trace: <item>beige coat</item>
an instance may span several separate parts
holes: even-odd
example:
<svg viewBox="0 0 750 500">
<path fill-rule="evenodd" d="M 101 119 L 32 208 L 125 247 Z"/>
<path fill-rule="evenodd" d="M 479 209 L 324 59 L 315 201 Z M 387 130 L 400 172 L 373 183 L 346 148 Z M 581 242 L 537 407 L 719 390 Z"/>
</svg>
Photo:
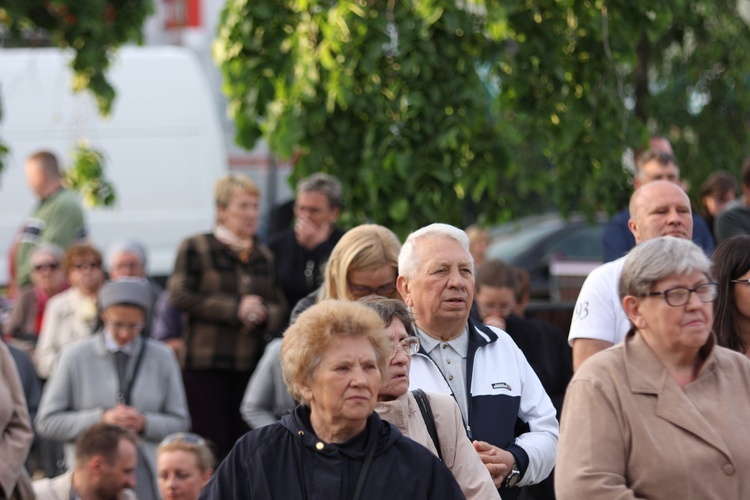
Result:
<svg viewBox="0 0 750 500">
<path fill-rule="evenodd" d="M 23 390 L 14 359 L 5 344 L 0 339 L 0 498 L 32 498 L 30 488 L 29 479 L 24 466 L 33 438 L 33 433 Z"/>
<path fill-rule="evenodd" d="M 434 416 L 444 463 L 451 471 L 467 499 L 488 500 L 500 498 L 489 473 L 466 435 L 459 407 L 452 396 L 433 393 L 427 393 Z M 410 391 L 394 401 L 386 402 L 378 402 L 375 409 L 381 418 L 396 426 L 401 433 L 428 448 L 433 454 L 437 455 L 437 451 L 427 429 L 417 403 Z"/>
<path fill-rule="evenodd" d="M 68 500 L 71 498 L 72 478 L 73 471 L 69 471 L 61 475 L 51 479 L 45 478 L 33 482 L 33 486 L 37 500 Z M 123 490 L 120 500 L 137 500 L 135 493 L 131 490 Z"/>
<path fill-rule="evenodd" d="M 635 499 L 726 500 L 750 499 L 750 361 L 741 354 L 716 346 L 712 335 L 702 350 L 707 357 L 696 380 L 683 389 L 679 387 L 640 335 L 636 333 L 620 344 L 591 358 L 575 375 L 568 388 L 563 410 L 555 479 L 557 500 Z"/>
</svg>

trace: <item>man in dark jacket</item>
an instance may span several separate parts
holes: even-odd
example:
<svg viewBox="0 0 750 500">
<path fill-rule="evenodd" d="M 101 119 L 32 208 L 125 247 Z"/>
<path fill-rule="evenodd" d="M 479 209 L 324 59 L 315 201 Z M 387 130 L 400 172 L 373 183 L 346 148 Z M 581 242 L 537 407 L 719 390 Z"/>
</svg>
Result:
<svg viewBox="0 0 750 500">
<path fill-rule="evenodd" d="M 321 268 L 344 232 L 334 227 L 339 215 L 341 203 L 341 183 L 335 178 L 321 172 L 301 181 L 297 188 L 297 194 L 294 206 L 295 223 L 293 227 L 271 237 L 268 245 L 274 255 L 275 261 L 276 278 L 286 297 L 290 310 L 295 306 L 298 301 L 319 287 L 323 280 Z"/>
</svg>

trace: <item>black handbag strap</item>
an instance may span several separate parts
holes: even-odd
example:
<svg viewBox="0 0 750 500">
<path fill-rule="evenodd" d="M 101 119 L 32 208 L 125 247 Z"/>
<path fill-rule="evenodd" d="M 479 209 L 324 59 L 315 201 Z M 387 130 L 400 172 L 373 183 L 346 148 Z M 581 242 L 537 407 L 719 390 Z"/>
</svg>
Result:
<svg viewBox="0 0 750 500">
<path fill-rule="evenodd" d="M 421 389 L 417 389 L 412 391 L 426 425 L 429 434 L 437 450 L 438 456 L 442 462 L 443 460 L 442 452 L 434 417 L 429 400 L 425 392 Z"/>
</svg>

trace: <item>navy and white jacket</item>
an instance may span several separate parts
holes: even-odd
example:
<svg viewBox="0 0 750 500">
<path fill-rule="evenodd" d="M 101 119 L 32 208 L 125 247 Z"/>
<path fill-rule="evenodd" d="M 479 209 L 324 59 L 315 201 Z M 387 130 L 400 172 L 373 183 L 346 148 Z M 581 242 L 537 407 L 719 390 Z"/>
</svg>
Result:
<svg viewBox="0 0 750 500">
<path fill-rule="evenodd" d="M 485 441 L 513 453 L 523 476 L 517 486 L 538 483 L 547 477 L 554 467 L 559 429 L 555 408 L 537 376 L 518 347 L 507 333 L 495 327 L 484 325 L 469 319 L 468 326 L 469 342 L 466 379 L 468 400 L 467 433 L 470 439 Z M 412 359 L 410 373 L 410 390 L 421 388 L 425 391 L 452 394 L 450 387 L 438 367 L 424 351 L 420 350 Z M 514 430 L 518 419 L 528 425 L 529 431 L 516 436 Z"/>
</svg>

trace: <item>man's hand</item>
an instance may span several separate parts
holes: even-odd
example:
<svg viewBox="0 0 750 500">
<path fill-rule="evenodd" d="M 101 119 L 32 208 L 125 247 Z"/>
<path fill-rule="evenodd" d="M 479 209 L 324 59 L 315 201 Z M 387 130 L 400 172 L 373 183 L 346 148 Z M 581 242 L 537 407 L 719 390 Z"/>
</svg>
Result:
<svg viewBox="0 0 750 500">
<path fill-rule="evenodd" d="M 505 330 L 506 324 L 505 319 L 498 315 L 491 314 L 483 319 L 483 323 L 492 326 L 502 329 L 500 330 Z"/>
<path fill-rule="evenodd" d="M 475 440 L 473 443 L 475 449 L 488 470 L 493 480 L 494 485 L 499 488 L 512 469 L 514 461 L 513 455 L 509 452 L 485 442 Z"/>
<path fill-rule="evenodd" d="M 107 423 L 114 424 L 137 433 L 141 433 L 145 428 L 145 416 L 141 414 L 138 410 L 131 406 L 121 404 L 117 404 L 114 408 L 105 411 L 103 415 L 103 421 Z"/>
<path fill-rule="evenodd" d="M 294 230 L 296 239 L 299 245 L 308 250 L 312 250 L 324 242 L 330 237 L 331 231 L 331 225 L 319 226 L 308 220 L 303 218 L 297 218 L 295 222 Z"/>
<path fill-rule="evenodd" d="M 252 330 L 256 326 L 265 322 L 267 318 L 268 312 L 261 297 L 256 295 L 244 295 L 241 300 L 238 308 L 237 317 L 244 325 Z"/>
</svg>

